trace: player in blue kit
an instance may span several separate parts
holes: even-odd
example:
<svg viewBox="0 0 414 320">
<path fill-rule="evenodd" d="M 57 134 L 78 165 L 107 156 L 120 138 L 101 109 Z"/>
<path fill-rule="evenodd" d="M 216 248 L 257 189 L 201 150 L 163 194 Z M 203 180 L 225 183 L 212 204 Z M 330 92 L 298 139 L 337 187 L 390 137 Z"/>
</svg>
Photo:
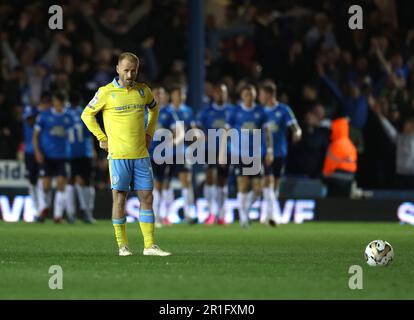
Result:
<svg viewBox="0 0 414 320">
<path fill-rule="evenodd" d="M 207 164 L 206 179 L 204 187 L 204 195 L 208 205 L 209 215 L 205 222 L 210 225 L 215 223 L 224 224 L 224 206 L 227 196 L 227 190 L 228 166 L 224 166 L 218 165 L 219 143 L 219 139 L 217 139 L 215 148 L 206 141 L 206 162 Z M 208 129 L 224 129 L 226 122 L 226 116 L 233 106 L 228 101 L 228 90 L 226 85 L 219 83 L 214 86 L 213 93 L 213 101 L 208 105 L 201 109 L 197 117 L 197 126 L 202 129 L 208 138 Z M 208 163 L 208 154 L 212 155 L 217 162 L 212 164 Z M 216 208 L 217 212 L 213 212 Z"/>
<path fill-rule="evenodd" d="M 186 131 L 192 128 L 196 128 L 196 124 L 193 117 L 193 113 L 191 108 L 184 104 L 186 97 L 183 89 L 179 86 L 175 86 L 170 89 L 171 102 L 166 111 L 167 116 L 164 120 L 160 118 L 160 122 L 163 127 L 172 130 L 174 139 L 174 162 L 170 167 L 170 175 L 178 177 L 182 187 L 182 196 L 184 200 L 184 214 L 188 223 L 191 224 L 197 223 L 197 218 L 195 217 L 194 196 L 192 185 L 192 168 L 185 159 L 185 149 L 186 147 L 184 137 Z"/>
<path fill-rule="evenodd" d="M 247 85 L 241 91 L 241 103 L 234 108 L 228 114 L 226 121 L 226 129 L 236 129 L 238 141 L 231 141 L 231 156 L 240 158 L 240 162 L 236 167 L 235 174 L 237 178 L 237 196 L 240 219 L 240 225 L 243 227 L 249 227 L 249 222 L 248 212 L 250 208 L 261 195 L 261 182 L 260 175 L 262 158 L 264 154 L 261 144 L 264 135 L 263 132 L 266 126 L 267 120 L 266 114 L 263 107 L 255 103 L 256 95 L 256 91 L 255 87 L 251 85 Z M 226 161 L 225 157 L 228 136 L 232 138 L 228 131 L 226 136 L 222 137 L 220 149 L 220 164 Z M 246 174 L 247 168 L 251 168 L 251 172 Z M 250 159 L 250 163 L 246 163 L 248 156 Z M 256 139 L 253 138 L 256 134 Z"/>
<path fill-rule="evenodd" d="M 39 212 L 39 191 L 37 185 L 39 174 L 39 168 L 38 164 L 35 159 L 33 143 L 33 137 L 34 127 L 36 119 L 38 112 L 37 108 L 29 105 L 24 108 L 23 118 L 24 148 L 24 157 L 26 172 L 26 177 L 29 181 L 28 191 L 33 203 L 34 208 L 37 216 Z"/>
<path fill-rule="evenodd" d="M 151 158 L 154 179 L 153 200 L 153 208 L 156 221 L 155 226 L 158 228 L 164 225 L 169 225 L 170 223 L 168 216 L 169 209 L 174 199 L 174 194 L 169 182 L 169 171 L 171 170 L 171 166 L 164 164 L 159 164 L 156 162 L 160 160 L 159 155 L 153 153 L 154 150 L 160 143 L 157 132 L 158 129 L 168 129 L 164 126 L 167 125 L 171 116 L 169 109 L 167 108 L 169 103 L 169 96 L 164 87 L 155 87 L 152 92 L 155 99 L 159 106 L 159 111 L 158 122 L 156 127 L 152 144 L 149 151 Z"/>
<path fill-rule="evenodd" d="M 271 82 L 266 82 L 259 88 L 259 101 L 264 106 L 268 121 L 267 127 L 271 133 L 271 139 L 267 140 L 268 144 L 263 144 L 263 149 L 266 149 L 266 154 L 264 176 L 264 186 L 263 193 L 266 206 L 266 213 L 264 221 L 272 226 L 276 226 L 277 222 L 275 218 L 275 213 L 274 206 L 279 193 L 280 179 L 284 171 L 288 150 L 287 134 L 289 129 L 291 130 L 293 143 L 297 143 L 301 138 L 302 133 L 294 114 L 289 106 L 278 101 L 276 97 L 277 90 L 275 85 Z"/>
<path fill-rule="evenodd" d="M 71 212 L 75 212 L 75 200 L 73 186 L 74 184 L 80 207 L 83 215 L 83 219 L 85 223 L 95 223 L 93 216 L 94 203 L 95 199 L 95 190 L 92 184 L 93 172 L 93 162 L 94 151 L 92 135 L 81 119 L 81 115 L 83 111 L 83 107 L 81 104 L 81 99 L 79 94 L 73 93 L 70 98 L 71 107 L 67 110 L 72 117 L 72 125 L 68 132 L 68 150 L 70 162 L 71 176 L 70 183 L 67 184 L 66 189 L 68 204 L 67 210 Z"/>
<path fill-rule="evenodd" d="M 62 220 L 64 212 L 67 206 L 67 198 L 65 192 L 67 173 L 66 175 L 67 141 L 68 131 L 72 126 L 72 117 L 65 109 L 65 98 L 62 94 L 58 93 L 52 97 L 52 108 L 42 112 L 37 116 L 33 137 L 33 144 L 35 153 L 35 157 L 41 168 L 40 175 L 43 180 L 44 202 L 50 205 L 51 193 L 51 186 L 52 178 L 57 177 L 57 190 L 54 202 L 54 221 L 59 224 Z M 39 221 L 44 221 L 49 209 L 47 206 L 39 216 Z"/>
</svg>

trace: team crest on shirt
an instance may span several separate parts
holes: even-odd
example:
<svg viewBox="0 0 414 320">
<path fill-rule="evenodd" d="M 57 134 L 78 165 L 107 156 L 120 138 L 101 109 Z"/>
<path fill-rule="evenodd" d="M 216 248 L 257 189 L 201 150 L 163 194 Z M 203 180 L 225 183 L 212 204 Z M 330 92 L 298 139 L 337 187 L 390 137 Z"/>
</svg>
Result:
<svg viewBox="0 0 414 320">
<path fill-rule="evenodd" d="M 277 118 L 281 117 L 281 112 L 277 111 L 275 114 L 275 115 Z"/>
<path fill-rule="evenodd" d="M 112 183 L 113 185 L 117 185 L 119 181 L 119 176 L 115 175 L 113 175 L 112 178 Z"/>
<path fill-rule="evenodd" d="M 257 113 L 257 111 L 254 115 L 255 119 L 259 119 L 260 117 L 260 113 Z"/>
<path fill-rule="evenodd" d="M 138 89 L 138 91 L 141 97 L 144 98 L 145 97 L 145 93 L 143 88 L 139 88 L 141 89 Z"/>
</svg>

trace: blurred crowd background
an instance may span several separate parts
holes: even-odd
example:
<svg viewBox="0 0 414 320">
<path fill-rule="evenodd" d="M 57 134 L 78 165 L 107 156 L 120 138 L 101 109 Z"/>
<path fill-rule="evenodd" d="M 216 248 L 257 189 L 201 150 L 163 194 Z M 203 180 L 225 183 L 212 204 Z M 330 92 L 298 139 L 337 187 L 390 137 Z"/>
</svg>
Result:
<svg viewBox="0 0 414 320">
<path fill-rule="evenodd" d="M 340 114 L 350 117 L 351 137 L 359 152 L 357 180 L 361 188 L 414 188 L 414 161 L 411 150 L 398 150 L 399 137 L 414 142 L 414 29 L 413 18 L 414 6 L 411 1 L 382 0 L 350 1 L 343 0 L 309 1 L 282 0 L 272 1 L 251 1 L 207 0 L 205 4 L 205 103 L 211 98 L 213 83 L 222 82 L 228 85 L 231 101 L 238 102 L 240 88 L 247 83 L 257 84 L 267 79 L 275 81 L 278 87 L 278 98 L 291 106 L 300 122 L 305 135 L 300 143 L 290 147 L 287 174 L 293 176 L 320 177 L 324 157 L 329 140 L 329 119 Z M 25 104 L 38 105 L 51 92 L 60 91 L 71 97 L 80 96 L 83 102 L 89 102 L 98 87 L 106 84 L 114 78 L 117 55 L 123 51 L 134 51 L 142 59 L 138 79 L 154 86 L 187 85 L 188 40 L 188 1 L 168 0 L 119 1 L 77 0 L 62 2 L 64 16 L 64 27 L 62 31 L 48 29 L 48 8 L 52 3 L 45 1 L 16 1 L 0 1 L 0 159 L 18 159 L 22 152 L 22 113 Z M 351 31 L 348 25 L 348 7 L 358 3 L 364 8 L 364 29 Z M 107 166 L 104 154 L 97 152 L 98 187 L 105 188 Z M 412 170 L 399 171 L 398 161 L 405 161 Z M 197 110 L 202 106 L 190 106 Z"/>
</svg>

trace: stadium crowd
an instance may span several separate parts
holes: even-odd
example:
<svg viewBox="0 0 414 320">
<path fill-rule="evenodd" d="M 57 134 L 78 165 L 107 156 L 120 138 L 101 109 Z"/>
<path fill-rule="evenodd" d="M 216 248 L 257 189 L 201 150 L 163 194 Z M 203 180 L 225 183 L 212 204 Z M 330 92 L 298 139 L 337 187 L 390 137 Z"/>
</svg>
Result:
<svg viewBox="0 0 414 320">
<path fill-rule="evenodd" d="M 241 89 L 247 84 L 259 85 L 262 81 L 270 79 L 277 83 L 279 100 L 289 105 L 295 113 L 303 130 L 302 140 L 289 148 L 287 175 L 321 178 L 324 157 L 329 144 L 330 119 L 342 115 L 350 119 L 350 136 L 358 151 L 357 181 L 362 188 L 414 188 L 414 28 L 410 29 L 404 4 L 397 1 L 364 1 L 364 29 L 351 31 L 348 26 L 350 1 L 320 1 L 307 4 L 303 1 L 212 1 L 206 2 L 205 103 L 212 99 L 215 84 L 222 82 L 227 85 L 232 103 L 238 102 Z M 37 105 L 48 100 L 51 93 L 58 91 L 69 97 L 80 95 L 82 102 L 87 103 L 99 87 L 113 80 L 117 55 L 123 51 L 136 52 L 142 60 L 138 80 L 168 88 L 178 84 L 186 87 L 187 33 L 187 1 L 152 0 L 136 1 L 85 1 L 75 0 L 64 3 L 64 28 L 60 31 L 48 29 L 48 4 L 43 1 L 0 2 L 0 159 L 15 159 L 21 156 L 23 148 L 23 111 L 25 104 Z M 108 184 L 106 155 L 97 148 L 97 186 L 104 189 Z M 195 112 L 203 106 L 191 106 Z"/>
</svg>

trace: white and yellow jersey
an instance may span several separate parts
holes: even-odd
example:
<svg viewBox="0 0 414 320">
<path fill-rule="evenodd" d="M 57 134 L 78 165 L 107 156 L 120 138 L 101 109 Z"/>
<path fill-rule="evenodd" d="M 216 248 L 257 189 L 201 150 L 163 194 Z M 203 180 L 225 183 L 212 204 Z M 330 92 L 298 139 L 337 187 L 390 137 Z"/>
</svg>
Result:
<svg viewBox="0 0 414 320">
<path fill-rule="evenodd" d="M 115 78 L 112 82 L 102 87 L 100 87 L 93 98 L 84 109 L 81 117 L 88 128 L 95 136 L 100 141 L 108 140 L 108 159 L 138 159 L 148 157 L 149 155 L 146 145 L 146 134 L 153 136 L 158 117 L 158 106 L 149 87 L 143 83 L 135 83 L 130 87 L 122 87 L 118 82 L 118 78 Z M 102 111 L 106 135 L 97 122 L 95 116 L 99 111 Z M 147 129 L 145 129 L 145 114 L 147 106 L 149 112 Z"/>
</svg>

